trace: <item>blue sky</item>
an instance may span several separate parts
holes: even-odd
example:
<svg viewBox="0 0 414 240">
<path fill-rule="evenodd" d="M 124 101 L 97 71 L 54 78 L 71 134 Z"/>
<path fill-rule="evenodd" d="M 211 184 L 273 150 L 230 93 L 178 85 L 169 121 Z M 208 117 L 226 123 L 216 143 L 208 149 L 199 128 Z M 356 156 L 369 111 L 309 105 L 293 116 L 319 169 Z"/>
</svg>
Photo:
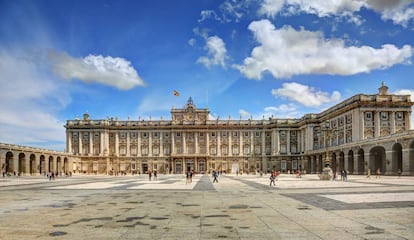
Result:
<svg viewBox="0 0 414 240">
<path fill-rule="evenodd" d="M 229 119 L 267 118 L 273 116 L 279 118 L 296 118 L 308 113 L 317 113 L 358 93 L 376 94 L 383 80 L 389 87 L 389 93 L 414 94 L 413 76 L 414 32 L 414 0 L 393 0 L 385 1 L 363 0 L 310 1 L 288 0 L 255 0 L 233 1 L 193 0 L 171 1 L 165 0 L 115 1 L 32 1 L 10 0 L 0 2 L 0 142 L 65 150 L 65 122 L 88 112 L 93 119 L 116 117 L 121 120 L 132 119 L 170 119 L 171 107 L 182 108 L 191 95 L 197 107 L 210 109 L 212 118 Z M 180 93 L 178 97 L 173 95 L 174 89 Z"/>
</svg>

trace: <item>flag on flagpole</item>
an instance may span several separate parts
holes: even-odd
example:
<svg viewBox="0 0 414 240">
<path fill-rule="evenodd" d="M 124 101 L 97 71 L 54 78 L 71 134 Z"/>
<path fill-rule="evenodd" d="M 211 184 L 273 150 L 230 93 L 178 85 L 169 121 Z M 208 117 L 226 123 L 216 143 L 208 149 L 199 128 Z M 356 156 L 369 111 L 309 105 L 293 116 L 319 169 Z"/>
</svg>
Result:
<svg viewBox="0 0 414 240">
<path fill-rule="evenodd" d="M 175 90 L 173 92 L 174 96 L 179 96 L 179 92 Z"/>
</svg>

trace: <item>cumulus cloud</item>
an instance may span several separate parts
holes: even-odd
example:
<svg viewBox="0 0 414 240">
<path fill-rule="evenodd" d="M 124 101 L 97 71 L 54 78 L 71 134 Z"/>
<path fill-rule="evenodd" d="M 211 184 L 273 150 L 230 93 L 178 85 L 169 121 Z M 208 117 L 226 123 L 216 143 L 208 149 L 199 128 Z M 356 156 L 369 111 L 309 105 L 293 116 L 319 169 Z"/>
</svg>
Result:
<svg viewBox="0 0 414 240">
<path fill-rule="evenodd" d="M 274 18 L 276 14 L 280 12 L 282 9 L 285 3 L 285 1 L 283 0 L 264 0 L 261 5 L 258 11 L 259 15 L 265 15 L 268 17 Z"/>
<path fill-rule="evenodd" d="M 251 55 L 244 60 L 243 65 L 232 65 L 248 78 L 258 80 L 262 78 L 262 73 L 268 71 L 276 78 L 289 78 L 294 75 L 305 74 L 351 75 L 361 73 L 366 73 L 378 69 L 386 69 L 396 64 L 407 63 L 414 52 L 411 46 L 407 45 L 399 48 L 391 44 L 385 44 L 381 48 L 377 49 L 367 46 L 345 46 L 345 42 L 340 39 L 325 39 L 322 32 L 314 32 L 303 29 L 297 30 L 289 26 L 285 26 L 280 29 L 276 29 L 274 25 L 268 20 L 253 21 L 248 28 L 254 35 L 259 45 L 252 50 Z"/>
<path fill-rule="evenodd" d="M 247 119 L 252 118 L 258 120 L 256 119 L 283 118 L 297 118 L 301 117 L 301 114 L 293 103 L 288 103 L 290 104 L 282 104 L 278 106 L 270 106 L 266 107 L 261 111 L 257 113 L 251 113 L 246 110 L 242 109 L 239 110 L 239 113 L 242 118 L 243 119 Z"/>
<path fill-rule="evenodd" d="M 414 99 L 414 89 L 399 89 L 401 90 L 396 90 L 398 91 L 394 92 L 394 94 L 399 95 L 410 95 L 411 97 L 411 101 L 413 101 Z"/>
<path fill-rule="evenodd" d="M 313 87 L 308 86 L 293 82 L 289 82 L 291 83 L 286 83 L 282 84 L 282 88 L 276 89 L 272 89 L 271 94 L 276 97 L 283 97 L 288 99 L 288 100 L 296 102 L 308 107 L 317 107 L 323 105 L 321 104 L 336 102 L 340 100 L 341 94 L 337 91 L 335 91 L 331 94 L 319 90 Z"/>
<path fill-rule="evenodd" d="M 206 37 L 206 42 L 205 49 L 207 50 L 208 56 L 203 56 L 197 59 L 197 63 L 200 63 L 209 68 L 213 65 L 220 65 L 224 68 L 226 67 L 225 60 L 227 57 L 227 52 L 224 41 L 219 37 L 217 36 Z"/>
<path fill-rule="evenodd" d="M 95 82 L 118 88 L 123 90 L 127 90 L 137 86 L 144 86 L 145 84 L 129 61 L 125 59 L 116 57 L 114 58 L 109 56 L 105 57 L 98 55 L 92 55 L 82 58 L 75 58 L 65 53 L 52 51 L 49 54 L 49 58 L 56 74 L 65 79 L 76 79 L 87 82 Z"/>
<path fill-rule="evenodd" d="M 71 101 L 68 91 L 62 90 L 66 88 L 65 83 L 56 79 L 51 76 L 39 66 L 36 57 L 25 55 L 20 55 L 11 50 L 0 49 L 0 83 L 2 90 L 2 94 L 0 94 L 0 132 L 0 142 L 43 147 L 47 142 L 47 148 L 52 148 L 62 151 L 65 146 L 65 132 L 63 126 L 65 123 L 57 118 L 58 112 L 65 108 Z"/>
<path fill-rule="evenodd" d="M 337 16 L 346 17 L 358 24 L 362 21 L 353 13 L 360 11 L 363 8 L 371 9 L 379 13 L 383 20 L 392 20 L 395 24 L 399 24 L 406 27 L 409 21 L 414 20 L 414 15 L 413 0 L 359 0 L 355 1 L 343 0 L 328 1 L 312 0 L 263 0 L 258 13 L 269 17 L 273 17 L 277 14 L 280 13 L 288 15 L 293 15 L 302 13 L 313 14 L 319 17 Z"/>
</svg>

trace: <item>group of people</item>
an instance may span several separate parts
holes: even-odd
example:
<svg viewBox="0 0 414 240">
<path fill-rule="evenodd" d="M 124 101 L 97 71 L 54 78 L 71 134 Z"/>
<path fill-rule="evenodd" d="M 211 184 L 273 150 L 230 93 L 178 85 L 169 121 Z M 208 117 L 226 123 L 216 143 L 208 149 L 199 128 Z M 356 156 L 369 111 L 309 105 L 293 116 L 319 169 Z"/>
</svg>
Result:
<svg viewBox="0 0 414 240">
<path fill-rule="evenodd" d="M 340 174 L 341 181 L 346 181 L 348 180 L 347 175 L 348 175 L 348 171 L 346 170 L 342 170 L 340 171 L 339 172 L 339 176 Z M 337 172 L 334 172 L 333 179 L 333 180 L 337 180 L 338 179 Z"/>
</svg>

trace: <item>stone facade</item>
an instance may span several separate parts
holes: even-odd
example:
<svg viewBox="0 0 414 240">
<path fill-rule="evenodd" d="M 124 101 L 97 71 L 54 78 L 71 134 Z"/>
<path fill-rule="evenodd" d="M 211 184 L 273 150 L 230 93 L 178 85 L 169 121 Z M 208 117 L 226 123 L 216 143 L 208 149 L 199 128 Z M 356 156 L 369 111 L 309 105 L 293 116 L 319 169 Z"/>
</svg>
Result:
<svg viewBox="0 0 414 240">
<path fill-rule="evenodd" d="M 68 120 L 66 125 L 67 151 L 81 160 L 74 162 L 74 172 L 107 174 L 124 173 L 143 173 L 156 170 L 160 173 L 182 173 L 190 169 L 199 172 L 207 172 L 213 170 L 228 172 L 252 172 L 277 170 L 283 172 L 302 170 L 311 173 L 321 172 L 324 165 L 328 164 L 336 171 L 347 169 L 351 174 L 364 174 L 369 168 L 373 172 L 380 168 L 381 174 L 396 174 L 399 168 L 404 175 L 414 175 L 414 133 L 411 129 L 411 114 L 413 103 L 408 95 L 394 95 L 388 93 L 388 87 L 382 84 L 377 95 L 358 94 L 318 114 L 307 114 L 298 119 L 283 119 L 273 118 L 258 120 L 209 119 L 209 108 L 197 108 L 191 97 L 183 108 L 171 110 L 171 120 L 130 120 L 124 121 L 111 118 L 98 120 L 90 119 L 89 114 L 84 114 L 83 119 Z"/>
<path fill-rule="evenodd" d="M 81 161 L 77 157 L 65 152 L 62 152 L 45 149 L 10 144 L 0 143 L 0 164 L 3 174 L 19 176 L 22 175 L 44 175 L 51 172 L 57 173 L 58 175 L 70 174 L 72 171 L 73 162 Z"/>
</svg>

